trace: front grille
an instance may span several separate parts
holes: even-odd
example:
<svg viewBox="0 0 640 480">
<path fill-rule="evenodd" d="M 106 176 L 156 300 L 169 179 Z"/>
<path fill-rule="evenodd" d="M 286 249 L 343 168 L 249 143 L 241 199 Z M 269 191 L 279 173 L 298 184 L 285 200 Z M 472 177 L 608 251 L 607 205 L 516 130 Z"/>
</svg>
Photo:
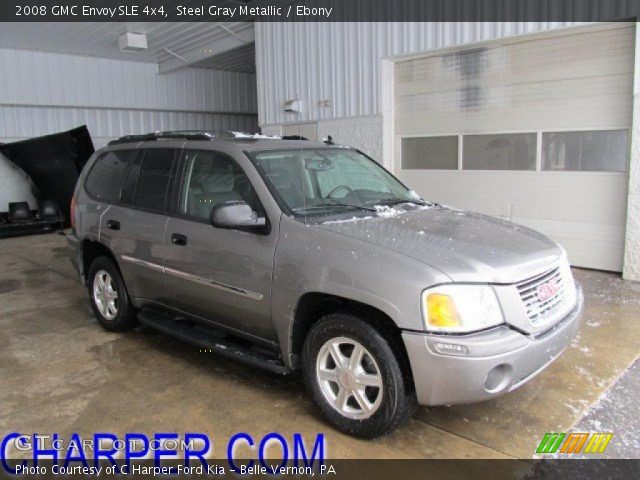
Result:
<svg viewBox="0 0 640 480">
<path fill-rule="evenodd" d="M 533 325 L 543 322 L 548 316 L 552 314 L 562 305 L 565 298 L 566 288 L 565 282 L 559 266 L 546 272 L 521 282 L 516 285 L 528 317 Z"/>
</svg>

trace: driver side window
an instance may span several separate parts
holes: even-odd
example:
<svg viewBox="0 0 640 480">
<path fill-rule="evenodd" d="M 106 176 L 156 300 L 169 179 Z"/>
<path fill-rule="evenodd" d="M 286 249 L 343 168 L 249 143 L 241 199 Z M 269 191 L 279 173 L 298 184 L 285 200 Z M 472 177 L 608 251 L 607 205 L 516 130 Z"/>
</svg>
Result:
<svg viewBox="0 0 640 480">
<path fill-rule="evenodd" d="M 248 178 L 232 157 L 220 152 L 204 150 L 186 150 L 183 177 L 183 186 L 180 201 L 180 213 L 187 216 L 208 221 L 211 210 L 215 205 L 230 201 L 243 201 L 249 204 L 253 210 L 262 213 L 259 200 Z"/>
</svg>

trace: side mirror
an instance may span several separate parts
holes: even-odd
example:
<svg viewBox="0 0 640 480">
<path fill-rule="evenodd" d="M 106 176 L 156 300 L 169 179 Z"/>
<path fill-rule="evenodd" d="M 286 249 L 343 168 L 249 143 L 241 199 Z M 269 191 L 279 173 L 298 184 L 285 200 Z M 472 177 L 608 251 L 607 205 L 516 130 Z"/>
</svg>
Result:
<svg viewBox="0 0 640 480">
<path fill-rule="evenodd" d="M 221 228 L 244 230 L 253 231 L 266 229 L 266 219 L 263 217 L 259 217 L 257 213 L 244 201 L 231 201 L 215 205 L 211 211 L 210 216 L 210 222 L 214 227 Z"/>
</svg>

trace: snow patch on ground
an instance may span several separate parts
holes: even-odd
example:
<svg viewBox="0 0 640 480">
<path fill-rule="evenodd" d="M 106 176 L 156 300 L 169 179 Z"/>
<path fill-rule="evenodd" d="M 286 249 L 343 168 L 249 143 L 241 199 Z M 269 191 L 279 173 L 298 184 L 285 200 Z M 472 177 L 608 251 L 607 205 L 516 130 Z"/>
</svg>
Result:
<svg viewBox="0 0 640 480">
<path fill-rule="evenodd" d="M 614 436 L 604 454 L 583 454 L 575 455 L 574 458 L 637 458 L 637 453 L 640 449 L 640 437 L 637 432 L 640 426 L 640 422 L 636 413 L 639 405 L 637 392 L 640 380 L 640 363 L 637 361 L 626 370 L 607 391 L 602 394 L 596 403 L 592 405 L 583 418 L 573 426 L 573 431 L 586 431 L 613 432 Z M 597 383 L 602 388 L 606 382 Z"/>
<path fill-rule="evenodd" d="M 571 341 L 570 345 L 572 349 L 573 348 L 579 348 L 580 346 L 580 332 L 578 332 Z"/>
<path fill-rule="evenodd" d="M 604 430 L 603 429 L 603 425 L 601 421 L 596 419 L 590 419 L 589 422 L 592 426 L 593 430 L 600 431 Z"/>
<path fill-rule="evenodd" d="M 586 379 L 591 383 L 593 383 L 593 377 L 589 371 L 589 370 L 581 366 L 576 366 L 576 371 L 577 369 L 578 374 Z"/>
<path fill-rule="evenodd" d="M 588 401 L 584 399 L 580 399 L 578 402 L 578 405 L 566 402 L 564 405 L 570 410 L 574 417 L 581 418 L 588 410 L 590 405 Z"/>
<path fill-rule="evenodd" d="M 579 348 L 580 352 L 584 353 L 587 356 L 591 356 L 590 352 L 589 347 L 585 346 L 583 346 Z"/>
</svg>

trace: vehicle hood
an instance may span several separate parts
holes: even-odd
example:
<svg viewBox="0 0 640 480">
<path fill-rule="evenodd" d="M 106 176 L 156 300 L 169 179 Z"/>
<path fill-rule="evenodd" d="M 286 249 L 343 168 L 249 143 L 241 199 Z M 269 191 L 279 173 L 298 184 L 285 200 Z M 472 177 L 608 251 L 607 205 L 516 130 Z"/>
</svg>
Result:
<svg viewBox="0 0 640 480">
<path fill-rule="evenodd" d="M 412 206 L 395 208 L 380 208 L 378 212 L 366 217 L 321 222 L 320 227 L 342 235 L 349 236 L 406 255 L 440 270 L 456 282 L 481 282 L 512 283 L 529 277 L 558 260 L 562 254 L 561 247 L 543 235 L 526 227 L 477 213 L 462 211 L 442 206 Z"/>
</svg>

